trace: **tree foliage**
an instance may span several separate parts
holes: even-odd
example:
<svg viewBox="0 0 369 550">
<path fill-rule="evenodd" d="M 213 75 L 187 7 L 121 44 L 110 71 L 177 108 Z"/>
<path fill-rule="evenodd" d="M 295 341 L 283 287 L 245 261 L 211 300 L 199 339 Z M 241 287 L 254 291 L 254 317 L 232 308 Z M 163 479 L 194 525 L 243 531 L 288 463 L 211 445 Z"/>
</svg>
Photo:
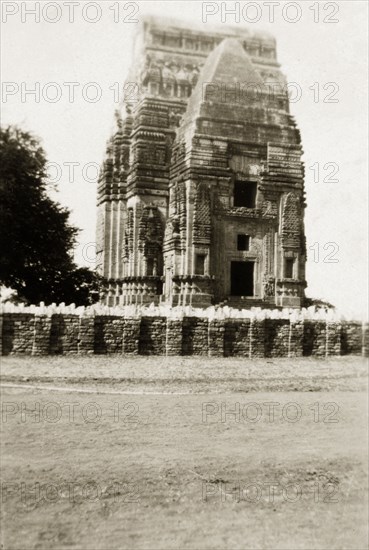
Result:
<svg viewBox="0 0 369 550">
<path fill-rule="evenodd" d="M 46 157 L 38 139 L 16 127 L 11 126 L 0 130 L 0 282 L 8 287 L 15 289 L 20 297 L 30 303 L 46 302 L 86 304 L 96 301 L 99 285 L 99 277 L 93 272 L 85 268 L 77 268 L 73 261 L 72 254 L 78 232 L 69 222 L 69 211 L 49 198 L 46 171 Z"/>
<path fill-rule="evenodd" d="M 305 297 L 304 303 L 304 307 L 309 307 L 313 306 L 327 310 L 331 309 L 335 309 L 335 306 L 330 303 L 330 302 L 320 299 Z"/>
</svg>

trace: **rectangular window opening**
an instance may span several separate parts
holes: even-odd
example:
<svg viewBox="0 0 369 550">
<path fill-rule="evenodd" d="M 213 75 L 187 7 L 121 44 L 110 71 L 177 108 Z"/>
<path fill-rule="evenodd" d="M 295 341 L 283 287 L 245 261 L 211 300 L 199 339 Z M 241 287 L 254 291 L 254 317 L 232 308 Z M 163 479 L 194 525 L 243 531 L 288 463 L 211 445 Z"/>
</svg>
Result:
<svg viewBox="0 0 369 550">
<path fill-rule="evenodd" d="M 250 240 L 250 236 L 248 235 L 242 234 L 238 234 L 237 237 L 237 250 L 242 251 L 247 251 L 249 250 Z"/>
<path fill-rule="evenodd" d="M 198 275 L 204 275 L 205 273 L 205 265 L 206 255 L 204 254 L 196 254 L 195 259 L 195 274 Z"/>
<path fill-rule="evenodd" d="M 292 258 L 285 258 L 285 265 L 284 274 L 285 278 L 289 278 L 291 279 L 293 278 L 294 264 L 294 259 Z"/>
<path fill-rule="evenodd" d="M 153 258 L 148 258 L 147 261 L 147 274 L 148 276 L 152 276 L 154 271 L 154 262 Z"/>
<path fill-rule="evenodd" d="M 242 207 L 255 208 L 257 186 L 256 182 L 252 182 L 238 181 L 236 180 L 234 184 L 234 207 Z"/>
</svg>

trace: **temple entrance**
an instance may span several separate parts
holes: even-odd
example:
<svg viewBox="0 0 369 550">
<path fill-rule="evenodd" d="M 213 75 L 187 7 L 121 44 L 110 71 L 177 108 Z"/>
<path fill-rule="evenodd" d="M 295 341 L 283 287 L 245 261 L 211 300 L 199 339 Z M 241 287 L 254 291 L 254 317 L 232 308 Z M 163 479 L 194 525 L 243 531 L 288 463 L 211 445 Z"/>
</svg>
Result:
<svg viewBox="0 0 369 550">
<path fill-rule="evenodd" d="M 232 261 L 231 264 L 231 296 L 254 296 L 254 262 L 248 261 Z"/>
</svg>

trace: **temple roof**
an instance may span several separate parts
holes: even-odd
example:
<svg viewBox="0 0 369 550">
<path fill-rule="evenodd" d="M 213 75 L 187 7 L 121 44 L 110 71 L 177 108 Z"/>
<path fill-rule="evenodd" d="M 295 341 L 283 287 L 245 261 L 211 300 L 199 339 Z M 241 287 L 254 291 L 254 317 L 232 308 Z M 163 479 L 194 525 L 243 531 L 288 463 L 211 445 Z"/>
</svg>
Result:
<svg viewBox="0 0 369 550">
<path fill-rule="evenodd" d="M 201 105 L 204 101 L 209 100 L 217 102 L 221 102 L 221 93 L 222 87 L 227 90 L 232 90 L 232 86 L 238 84 L 252 88 L 254 86 L 261 90 L 265 87 L 261 77 L 254 67 L 249 57 L 238 40 L 231 38 L 227 38 L 220 43 L 208 56 L 200 74 L 199 79 L 193 92 L 189 99 L 186 112 L 183 121 L 185 125 L 193 121 L 200 113 Z"/>
<path fill-rule="evenodd" d="M 263 80 L 255 69 L 250 58 L 238 40 L 233 38 L 227 38 L 220 43 L 210 54 L 206 60 L 201 73 L 199 81 L 203 83 L 209 82 L 220 83 L 250 83 L 263 85 Z"/>
</svg>

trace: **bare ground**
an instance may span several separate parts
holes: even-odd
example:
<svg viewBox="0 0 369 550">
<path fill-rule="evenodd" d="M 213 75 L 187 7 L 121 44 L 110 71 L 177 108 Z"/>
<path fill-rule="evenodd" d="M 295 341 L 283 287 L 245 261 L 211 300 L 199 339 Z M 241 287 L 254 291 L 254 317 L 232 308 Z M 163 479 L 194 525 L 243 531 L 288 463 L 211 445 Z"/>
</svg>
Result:
<svg viewBox="0 0 369 550">
<path fill-rule="evenodd" d="M 140 357 L 134 358 L 95 356 L 91 357 L 2 358 L 2 549 L 9 549 L 254 549 L 365 549 L 368 541 L 367 522 L 368 501 L 367 454 L 368 442 L 367 363 L 360 358 L 300 359 L 233 359 Z"/>
</svg>

